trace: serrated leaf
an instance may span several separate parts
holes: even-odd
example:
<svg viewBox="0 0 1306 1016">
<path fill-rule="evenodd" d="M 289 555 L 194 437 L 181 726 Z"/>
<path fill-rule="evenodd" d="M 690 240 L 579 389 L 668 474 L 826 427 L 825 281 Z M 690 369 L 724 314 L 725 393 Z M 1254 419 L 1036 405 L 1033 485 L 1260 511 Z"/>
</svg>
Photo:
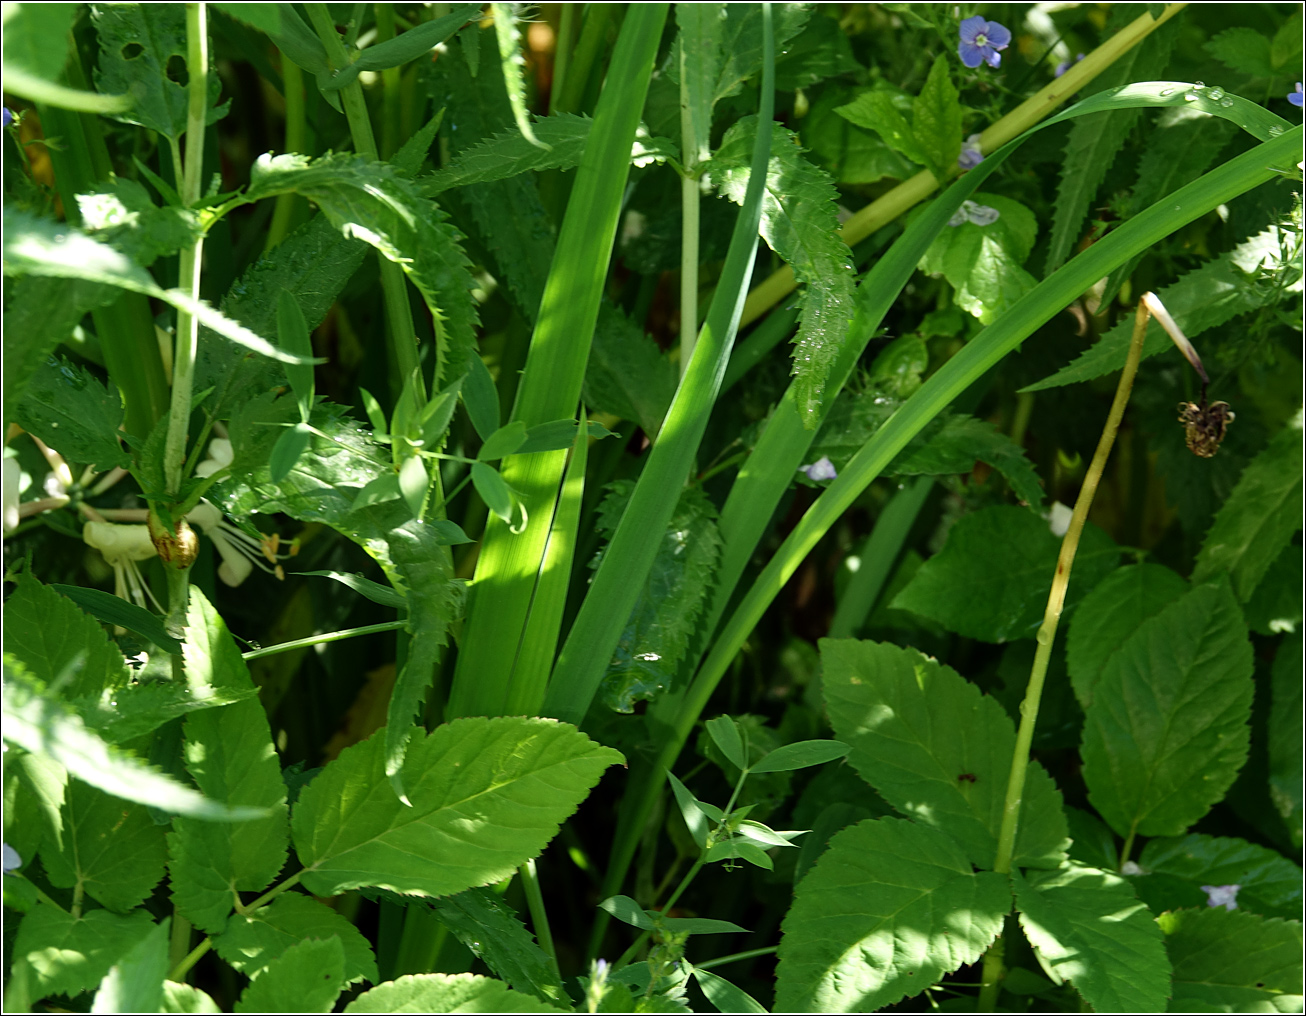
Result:
<svg viewBox="0 0 1306 1016">
<path fill-rule="evenodd" d="M 836 736 L 852 746 L 848 758 L 853 767 L 899 812 L 952 838 L 976 865 L 993 866 L 1015 740 L 1015 727 L 1001 705 L 950 669 L 911 650 L 886 644 L 826 639 L 820 643 L 826 704 Z M 1060 863 L 1069 839 L 1060 794 L 1038 762 L 1031 762 L 1026 779 L 1014 864 L 1049 868 Z"/>
<path fill-rule="evenodd" d="M 431 905 L 440 921 L 495 973 L 517 991 L 531 994 L 546 1003 L 555 1002 L 566 1005 L 568 999 L 558 980 L 554 963 L 537 944 L 515 913 L 492 889 L 475 888 L 435 901 Z"/>
<path fill-rule="evenodd" d="M 961 518 L 949 532 L 944 548 L 927 561 L 890 606 L 908 610 L 934 620 L 956 633 L 992 642 L 1033 637 L 1042 622 L 1062 541 L 1052 535 L 1046 523 L 1027 510 L 1011 506 L 993 506 Z M 1103 532 L 1089 523 L 1084 529 L 1071 573 L 1066 603 L 1067 611 L 1117 565 L 1119 550 Z"/>
<path fill-rule="evenodd" d="M 610 764 L 622 761 L 621 754 L 596 744 L 568 725 L 541 719 L 511 718 L 465 718 L 443 725 L 430 735 L 414 734 L 409 743 L 402 776 L 412 806 L 376 789 L 385 778 L 385 739 L 375 736 L 346 750 L 302 791 L 291 822 L 295 845 L 304 868 L 303 885 L 318 895 L 331 895 L 356 886 L 374 885 L 398 892 L 442 896 L 501 879 L 544 847 Z"/>
<path fill-rule="evenodd" d="M 323 87 L 328 91 L 338 90 L 353 82 L 361 71 L 378 71 L 402 65 L 426 55 L 445 42 L 466 23 L 480 17 L 483 5 L 474 3 L 461 3 L 450 11 L 430 21 L 422 22 L 393 38 L 371 46 L 358 53 L 352 63 L 336 72 Z"/>
<path fill-rule="evenodd" d="M 170 918 L 165 918 L 137 943 L 112 967 L 99 986 L 91 1007 L 92 1013 L 125 1013 L 132 1012 L 151 1013 L 160 1011 L 164 1000 L 164 985 L 168 969 Z"/>
<path fill-rule="evenodd" d="M 707 598 L 721 545 L 714 507 L 699 487 L 690 487 L 682 493 L 662 538 L 647 578 L 619 640 L 601 683 L 600 694 L 605 705 L 618 712 L 630 713 L 638 701 L 655 698 L 671 686 Z M 617 481 L 601 505 L 597 529 L 607 537 L 614 533 L 635 486 L 628 481 Z M 603 555 L 596 556 L 591 566 L 597 569 L 602 564 Z"/>
<path fill-rule="evenodd" d="M 1237 885 L 1236 908 L 1269 917 L 1298 917 L 1302 911 L 1302 869 L 1275 851 L 1237 838 L 1190 834 L 1180 838 L 1158 838 L 1147 842 L 1137 863 L 1144 873 L 1131 878 L 1138 894 L 1155 912 L 1208 905 L 1208 898 L 1202 887 L 1206 885 Z"/>
<path fill-rule="evenodd" d="M 1071 620 L 1066 648 L 1068 669 L 1077 699 L 1086 710 L 1091 704 L 1095 687 L 1107 662 L 1142 623 L 1184 594 L 1190 586 L 1178 574 L 1160 565 L 1145 563 L 1117 569 L 1100 582 L 1083 600 Z"/>
<path fill-rule="evenodd" d="M 376 962 L 370 945 L 356 927 L 331 908 L 301 893 L 286 892 L 256 911 L 232 916 L 221 933 L 213 937 L 213 945 L 219 955 L 238 971 L 255 980 L 262 976 L 289 947 L 312 938 L 339 938 L 343 949 L 342 975 L 345 985 L 360 981 L 376 982 L 378 978 Z"/>
<path fill-rule="evenodd" d="M 33 997 L 40 998 L 53 994 L 74 995 L 97 986 L 113 965 L 147 937 L 155 926 L 149 913 L 141 909 L 122 916 L 106 910 L 88 911 L 78 919 L 48 904 L 40 904 L 24 916 L 14 943 L 14 956 L 25 958 L 35 983 Z"/>
<path fill-rule="evenodd" d="M 1129 883 L 1118 876 L 1095 869 L 1070 865 L 1057 872 L 1031 874 L 1029 878 L 1012 873 L 1020 922 L 1045 973 L 1058 985 L 1068 979 L 1097 1012 L 1158 1012 L 1166 1010 L 1170 969 L 1161 933 L 1146 906 L 1135 899 Z"/>
<path fill-rule="evenodd" d="M 324 939 L 306 939 L 291 946 L 269 964 L 263 975 L 251 982 L 235 1003 L 234 1012 L 241 1013 L 312 1012 L 331 1012 L 334 1004 L 345 984 L 344 973 L 345 961 L 344 948 L 339 938 L 333 935 Z"/>
<path fill-rule="evenodd" d="M 1263 32 L 1249 27 L 1233 27 L 1220 32 L 1203 45 L 1205 50 L 1228 67 L 1252 78 L 1272 77 L 1274 73 L 1271 60 L 1271 38 Z"/>
<path fill-rule="evenodd" d="M 975 961 L 997 936 L 1012 902 L 1006 877 L 992 872 L 974 873 L 970 862 L 953 841 L 939 831 L 900 820 L 866 820 L 836 835 L 825 853 L 797 887 L 794 903 L 782 924 L 775 1008 L 782 1011 L 850 1012 L 874 1011 L 930 986 L 943 974 Z"/>
<path fill-rule="evenodd" d="M 779 124 L 772 124 L 771 156 L 763 201 L 760 233 L 770 247 L 793 268 L 797 280 L 806 286 L 794 356 L 794 373 L 798 379 L 797 404 L 808 426 L 813 426 L 822 404 L 828 399 L 825 387 L 829 371 L 854 314 L 854 276 L 851 253 L 838 234 L 837 192 L 829 175 L 803 158 L 796 136 Z M 757 125 L 756 117 L 745 117 L 728 130 L 709 167 L 713 177 L 732 201 L 743 204 Z"/>
<path fill-rule="evenodd" d="M 721 46 L 726 11 L 723 3 L 697 3 L 676 6 L 676 19 L 679 30 L 671 59 L 678 59 L 676 70 L 684 98 L 683 113 L 687 137 L 682 139 L 686 147 L 684 161 L 691 166 L 708 158 L 710 154 L 710 133 L 715 92 L 723 57 Z"/>
<path fill-rule="evenodd" d="M 16 406 L 22 397 L 31 375 L 48 359 L 58 344 L 68 338 L 87 311 L 113 301 L 117 296 L 117 289 L 74 279 L 30 276 L 7 284 L 9 299 L 3 332 L 3 351 L 5 366 L 3 374 L 3 396 L 6 407 Z"/>
<path fill-rule="evenodd" d="M 850 746 L 838 741 L 824 740 L 808 740 L 785 745 L 770 752 L 750 767 L 750 773 L 758 773 L 788 771 L 822 764 L 843 757 L 849 753 Z"/>
<path fill-rule="evenodd" d="M 1299 630 L 1303 617 L 1303 564 L 1302 547 L 1289 543 L 1272 563 L 1244 606 L 1244 614 L 1252 631 L 1262 635 L 1271 635 Z"/>
<path fill-rule="evenodd" d="M 119 250 L 146 268 L 160 257 L 173 254 L 203 237 L 204 231 L 197 214 L 192 210 L 174 206 L 157 207 L 141 183 L 112 175 L 101 191 L 77 194 L 76 199 L 83 229 L 95 238 Z"/>
<path fill-rule="evenodd" d="M 190 90 L 169 75 L 174 58 L 185 62 L 188 58 L 185 8 L 170 4 L 121 3 L 96 8 L 93 17 L 100 48 L 100 55 L 94 78 L 99 91 L 131 95 L 133 102 L 131 109 L 114 117 L 122 122 L 146 127 L 176 142 L 186 130 Z M 205 124 L 212 124 L 226 115 L 231 102 L 217 105 L 222 81 L 211 66 L 208 70 Z"/>
<path fill-rule="evenodd" d="M 1192 578 L 1194 583 L 1205 582 L 1223 573 L 1229 574 L 1233 590 L 1240 603 L 1246 603 L 1270 566 L 1302 523 L 1302 412 L 1298 413 L 1244 471 L 1236 487 L 1220 509 L 1197 557 Z"/>
<path fill-rule="evenodd" d="M 776 69 L 776 87 L 778 92 L 787 92 L 809 87 L 820 81 L 862 70 L 853 53 L 849 37 L 845 32 L 837 8 L 816 6 L 806 27 L 781 51 L 777 50 Z"/>
<path fill-rule="evenodd" d="M 723 60 L 715 91 L 715 101 L 738 93 L 745 81 L 761 71 L 763 54 L 763 37 L 762 16 L 759 8 L 743 4 L 725 4 L 726 16 L 722 30 L 721 49 Z M 784 3 L 775 5 L 772 17 L 775 53 L 782 53 L 787 42 L 799 34 L 807 23 L 811 14 L 811 5 L 804 3 Z"/>
<path fill-rule="evenodd" d="M 478 975 L 464 974 L 428 974 L 406 975 L 372 989 L 349 1003 L 344 1009 L 344 1013 L 416 1013 L 439 1012 L 527 1013 L 562 1013 L 571 1011 L 546 1005 L 531 995 L 511 990 L 502 982 Z"/>
<path fill-rule="evenodd" d="M 947 180 L 956 166 L 962 140 L 962 110 L 957 89 L 950 79 L 948 68 L 949 59 L 941 54 L 935 60 L 920 94 L 913 102 L 913 119 L 912 130 L 919 149 L 925 157 L 925 164 L 940 182 Z"/>
<path fill-rule="evenodd" d="M 976 461 L 982 461 L 997 469 L 1007 480 L 1017 498 L 1032 507 L 1042 506 L 1044 492 L 1035 469 L 1022 448 L 990 423 L 968 416 L 946 416 L 937 429 L 928 429 L 902 451 L 886 470 L 889 475 L 945 475 L 971 472 Z"/>
<path fill-rule="evenodd" d="M 873 131 L 893 150 L 918 165 L 927 165 L 929 157 L 918 141 L 909 123 L 899 110 L 888 92 L 881 90 L 872 90 L 861 93 L 851 102 L 837 108 L 833 111 L 852 124 Z"/>
<path fill-rule="evenodd" d="M 192 1013 L 196 1014 L 221 1013 L 221 1009 L 207 993 L 188 984 L 166 981 L 164 985 L 164 1001 L 160 1012 L 181 1014 Z"/>
<path fill-rule="evenodd" d="M 62 850 L 64 831 L 62 813 L 68 785 L 68 774 L 61 766 L 48 758 L 9 748 L 4 767 L 4 798 L 3 817 L 4 841 L 18 852 L 24 864 L 29 863 L 43 845 L 48 843 L 55 850 Z"/>
<path fill-rule="evenodd" d="M 1082 748 L 1083 774 L 1094 807 L 1119 835 L 1181 835 L 1223 797 L 1247 757 L 1252 696 L 1252 647 L 1238 606 L 1226 582 L 1196 587 L 1141 625 L 1106 663 L 1086 714 Z"/>
<path fill-rule="evenodd" d="M 1264 262 L 1277 263 L 1281 254 L 1281 240 L 1284 236 L 1276 225 L 1179 278 L 1177 282 L 1158 291 L 1157 295 L 1187 337 L 1191 339 L 1240 315 L 1265 305 L 1272 291 L 1245 284 L 1244 275 L 1254 273 Z M 1113 373 L 1123 367 L 1132 336 L 1133 322 L 1129 317 L 1111 329 L 1093 346 L 1055 374 L 1023 389 L 1031 392 L 1079 382 Z M 1156 321 L 1151 320 L 1141 355 L 1143 359 L 1165 352 L 1176 352 L 1172 341 Z"/>
<path fill-rule="evenodd" d="M 1296 845 L 1301 844 L 1303 820 L 1303 688 L 1301 677 L 1303 670 L 1303 640 L 1300 632 L 1289 636 L 1280 644 L 1271 673 L 1272 705 L 1268 726 L 1268 762 L 1271 799 L 1288 827 Z"/>
<path fill-rule="evenodd" d="M 1230 912 L 1222 908 L 1181 910 L 1158 917 L 1173 970 L 1171 1012 L 1300 1012 L 1302 1007 L 1302 925 L 1299 921 L 1269 920 L 1239 911 Z"/>
<path fill-rule="evenodd" d="M 676 369 L 653 340 L 621 311 L 605 301 L 601 306 L 585 374 L 582 397 L 591 411 L 610 413 L 638 424 L 652 438 L 658 434 L 674 394 L 678 380 Z"/>
<path fill-rule="evenodd" d="M 156 825 L 145 806 L 127 802 L 75 780 L 68 788 L 62 813 L 63 847 L 49 842 L 42 851 L 42 863 L 52 884 L 65 888 L 78 886 L 108 909 L 119 912 L 128 912 L 143 902 L 163 878 L 166 858 L 163 827 Z"/>
<path fill-rule="evenodd" d="M 996 221 L 981 225 L 969 219 L 955 226 L 950 224 L 940 231 L 920 262 L 921 270 L 933 276 L 943 275 L 954 287 L 956 304 L 988 325 L 1035 287 L 1035 280 L 1022 266 L 1032 247 L 1037 231 L 1036 219 L 1030 210 L 1016 201 L 995 194 L 975 193 L 974 202 L 999 212 Z"/>
</svg>

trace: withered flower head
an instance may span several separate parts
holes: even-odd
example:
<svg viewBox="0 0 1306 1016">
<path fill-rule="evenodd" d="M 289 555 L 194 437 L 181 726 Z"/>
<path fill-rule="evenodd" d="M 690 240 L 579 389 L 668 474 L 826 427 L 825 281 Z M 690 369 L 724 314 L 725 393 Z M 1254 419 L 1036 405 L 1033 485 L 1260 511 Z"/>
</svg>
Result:
<svg viewBox="0 0 1306 1016">
<path fill-rule="evenodd" d="M 1225 436 L 1228 426 L 1236 418 L 1228 404 L 1222 401 L 1207 405 L 1204 396 L 1200 403 L 1185 402 L 1179 405 L 1180 414 L 1177 420 L 1185 426 L 1186 443 L 1189 450 L 1196 455 L 1209 458 L 1214 456 Z"/>
</svg>

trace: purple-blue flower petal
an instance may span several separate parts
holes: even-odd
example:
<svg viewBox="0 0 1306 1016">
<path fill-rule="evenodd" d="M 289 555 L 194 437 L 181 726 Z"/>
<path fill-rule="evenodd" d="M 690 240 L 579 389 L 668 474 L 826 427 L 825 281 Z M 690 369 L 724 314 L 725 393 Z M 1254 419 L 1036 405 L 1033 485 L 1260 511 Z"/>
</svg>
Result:
<svg viewBox="0 0 1306 1016">
<path fill-rule="evenodd" d="M 979 67 L 984 61 L 984 51 L 978 47 L 964 42 L 959 45 L 958 50 L 960 58 L 965 67 L 973 69 Z"/>
<path fill-rule="evenodd" d="M 1005 49 L 1010 43 L 1012 39 L 1012 35 L 1009 29 L 997 22 L 990 22 L 987 26 L 987 34 L 991 45 L 997 49 Z"/>
<path fill-rule="evenodd" d="M 962 21 L 959 28 L 961 41 L 973 45 L 977 37 L 988 29 L 988 24 L 983 17 L 977 15 Z"/>
<path fill-rule="evenodd" d="M 1303 107 L 1303 82 L 1296 82 L 1296 91 L 1288 94 L 1287 98 L 1290 103 L 1299 107 Z"/>
</svg>

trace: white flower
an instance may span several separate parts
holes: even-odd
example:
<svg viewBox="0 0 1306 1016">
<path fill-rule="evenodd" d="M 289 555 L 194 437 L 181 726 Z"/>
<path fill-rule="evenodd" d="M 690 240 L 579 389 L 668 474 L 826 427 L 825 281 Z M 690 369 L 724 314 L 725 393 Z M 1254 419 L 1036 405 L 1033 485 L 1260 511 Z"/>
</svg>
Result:
<svg viewBox="0 0 1306 1016">
<path fill-rule="evenodd" d="M 19 508 L 22 489 L 22 469 L 16 458 L 7 457 L 3 459 L 2 474 L 3 514 L 3 529 L 6 534 L 16 528 L 20 520 Z"/>
<path fill-rule="evenodd" d="M 1059 502 L 1054 502 L 1047 515 L 1050 530 L 1054 536 L 1059 538 L 1065 536 L 1074 513 L 1071 508 Z"/>
<path fill-rule="evenodd" d="M 948 222 L 948 226 L 957 227 L 968 222 L 981 227 L 987 226 L 1000 219 L 1000 213 L 994 208 L 966 200 Z"/>
<path fill-rule="evenodd" d="M 1228 911 L 1237 910 L 1236 896 L 1241 887 L 1238 883 L 1221 886 L 1215 886 L 1205 885 L 1200 888 L 1208 894 L 1208 907 L 1223 907 Z"/>
<path fill-rule="evenodd" d="M 209 442 L 208 453 L 209 457 L 198 464 L 195 471 L 196 475 L 200 477 L 207 477 L 227 467 L 232 463 L 234 456 L 234 451 L 230 440 L 220 437 L 215 437 Z"/>
<path fill-rule="evenodd" d="M 1124 863 L 1120 869 L 1121 874 L 1133 876 L 1148 874 L 1147 872 L 1132 860 Z"/>
<path fill-rule="evenodd" d="M 220 509 L 206 501 L 202 501 L 187 516 L 187 520 L 201 529 L 212 541 L 223 561 L 218 570 L 219 577 L 228 586 L 239 586 L 249 575 L 255 565 L 280 579 L 284 579 L 284 571 L 278 562 L 296 554 L 298 549 L 297 542 L 292 542 L 290 551 L 283 555 L 279 553 L 280 536 L 276 533 L 257 541 L 237 528 L 225 522 Z"/>
<path fill-rule="evenodd" d="M 89 521 L 83 527 L 84 542 L 101 552 L 106 562 L 113 568 L 115 576 L 115 595 L 145 608 L 147 597 L 162 614 L 163 609 L 143 580 L 136 563 L 156 556 L 157 552 L 146 525 L 132 524 L 118 524 L 100 521 Z"/>
<path fill-rule="evenodd" d="M 828 456 L 824 456 L 815 463 L 799 467 L 801 471 L 812 481 L 824 481 L 836 478 L 837 472 Z"/>
</svg>

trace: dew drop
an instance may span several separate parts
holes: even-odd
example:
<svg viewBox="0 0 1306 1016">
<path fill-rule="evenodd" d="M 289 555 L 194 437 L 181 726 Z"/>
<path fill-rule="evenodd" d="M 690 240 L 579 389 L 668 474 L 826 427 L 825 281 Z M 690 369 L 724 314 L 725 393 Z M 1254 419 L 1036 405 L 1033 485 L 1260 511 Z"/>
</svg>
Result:
<svg viewBox="0 0 1306 1016">
<path fill-rule="evenodd" d="M 1163 97 L 1167 97 L 1171 95 L 1175 92 L 1175 89 L 1171 87 L 1167 87 L 1160 90 L 1159 95 Z"/>
<path fill-rule="evenodd" d="M 1221 107 L 1225 108 L 1229 108 L 1233 106 L 1234 102 L 1233 98 L 1229 97 L 1225 97 L 1220 103 Z"/>
<path fill-rule="evenodd" d="M 1224 98 L 1225 96 L 1224 90 L 1217 86 L 1212 86 L 1208 91 L 1208 95 L 1210 99 L 1218 101 Z"/>
<path fill-rule="evenodd" d="M 1276 137 L 1282 135 L 1283 131 L 1282 127 L 1278 125 L 1271 125 L 1268 129 L 1269 135 Z"/>
<path fill-rule="evenodd" d="M 1052 639 L 1051 633 L 1041 629 L 1037 634 L 1036 639 L 1039 645 L 1047 645 L 1051 643 Z"/>
<path fill-rule="evenodd" d="M 1189 102 L 1194 101 L 1200 97 L 1195 90 L 1190 90 L 1184 94 L 1184 99 Z"/>
<path fill-rule="evenodd" d="M 1194 90 L 1200 91 L 1206 87 L 1204 82 L 1200 81 L 1195 82 L 1193 86 Z"/>
</svg>

